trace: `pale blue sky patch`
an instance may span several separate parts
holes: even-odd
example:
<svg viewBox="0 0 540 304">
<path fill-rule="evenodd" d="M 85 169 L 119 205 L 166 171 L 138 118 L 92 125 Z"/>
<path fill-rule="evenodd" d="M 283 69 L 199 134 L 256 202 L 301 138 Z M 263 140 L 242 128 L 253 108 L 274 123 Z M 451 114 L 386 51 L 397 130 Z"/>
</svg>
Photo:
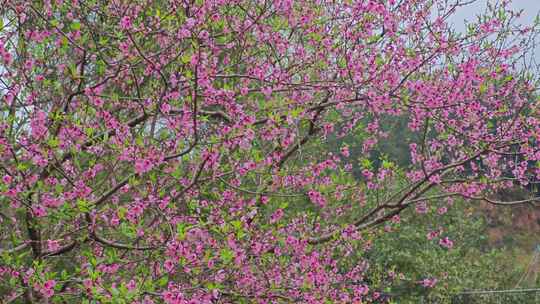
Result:
<svg viewBox="0 0 540 304">
<path fill-rule="evenodd" d="M 540 11 L 540 0 L 476 0 L 468 5 L 457 8 L 455 13 L 451 15 L 447 21 L 452 28 L 459 32 L 464 33 L 466 32 L 466 28 L 465 23 L 475 23 L 478 21 L 477 16 L 485 13 L 489 3 L 500 3 L 504 1 L 508 4 L 509 9 L 517 12 L 521 10 L 521 16 L 515 20 L 514 25 L 532 25 Z M 523 60 L 521 60 L 520 66 L 526 66 L 529 71 L 536 75 L 537 79 L 540 75 L 540 70 L 539 66 L 540 60 L 540 48 L 538 45 L 534 45 L 527 53 Z M 536 37 L 535 42 L 538 43 L 539 37 Z"/>
<path fill-rule="evenodd" d="M 453 16 L 449 20 L 457 30 L 465 30 L 464 21 L 472 22 L 476 22 L 476 16 L 485 12 L 488 3 L 494 3 L 494 1 L 484 0 L 478 0 L 466 6 L 458 8 Z M 524 24 L 529 24 L 533 23 L 534 19 L 540 10 L 540 0 L 515 0 L 510 2 L 509 8 L 516 11 L 523 10 L 521 17 L 519 19 L 519 23 Z"/>
</svg>

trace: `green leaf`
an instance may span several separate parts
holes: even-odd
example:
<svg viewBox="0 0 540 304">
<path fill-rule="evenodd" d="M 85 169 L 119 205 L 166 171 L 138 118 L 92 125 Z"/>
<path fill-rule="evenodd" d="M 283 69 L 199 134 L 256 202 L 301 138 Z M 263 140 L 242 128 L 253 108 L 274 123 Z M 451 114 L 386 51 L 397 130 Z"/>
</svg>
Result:
<svg viewBox="0 0 540 304">
<path fill-rule="evenodd" d="M 225 248 L 220 251 L 220 256 L 222 260 L 225 264 L 229 264 L 232 260 L 234 257 L 234 252 L 231 250 L 227 248 Z"/>
<path fill-rule="evenodd" d="M 53 137 L 54 138 L 49 138 L 48 142 L 47 140 L 48 145 L 52 148 L 54 148 L 58 147 L 59 143 L 59 140 L 58 139 Z"/>
<path fill-rule="evenodd" d="M 124 219 L 127 212 L 127 209 L 124 207 L 119 207 L 117 212 L 118 216 L 120 219 Z"/>
<path fill-rule="evenodd" d="M 383 65 L 385 62 L 383 58 L 381 57 L 383 56 L 377 56 L 376 60 L 375 61 L 376 65 L 379 66 Z"/>
<path fill-rule="evenodd" d="M 75 31 L 80 30 L 81 26 L 80 22 L 79 21 L 75 21 L 73 22 L 72 22 L 70 26 L 71 30 Z"/>
<path fill-rule="evenodd" d="M 177 226 L 176 226 L 179 239 L 182 240 L 184 239 L 188 228 L 186 223 L 177 223 Z"/>
<path fill-rule="evenodd" d="M 179 179 L 182 177 L 182 171 L 181 167 L 176 167 L 175 172 L 174 170 L 171 174 L 174 178 Z"/>
<path fill-rule="evenodd" d="M 96 63 L 96 71 L 98 75 L 102 75 L 104 74 L 106 69 L 106 65 L 104 61 L 100 59 Z"/>
<path fill-rule="evenodd" d="M 168 281 L 169 281 L 167 277 L 163 277 L 158 281 L 158 285 L 161 287 L 163 287 L 167 285 Z"/>
<path fill-rule="evenodd" d="M 301 113 L 304 110 L 301 108 L 296 108 L 290 112 L 292 117 L 294 118 L 298 118 Z"/>
<path fill-rule="evenodd" d="M 360 161 L 362 168 L 366 169 L 370 169 L 372 168 L 372 164 L 370 160 L 368 158 L 364 158 L 360 160 Z"/>
<path fill-rule="evenodd" d="M 187 54 L 182 55 L 181 57 L 181 61 L 185 64 L 190 62 L 191 60 L 191 55 L 186 53 Z"/>
<path fill-rule="evenodd" d="M 382 164 L 383 168 L 388 169 L 392 168 L 394 164 L 392 162 L 385 160 L 384 159 Z"/>
<path fill-rule="evenodd" d="M 91 137 L 94 133 L 94 129 L 90 127 L 86 127 L 88 128 L 85 128 L 85 134 L 89 137 Z"/>
<path fill-rule="evenodd" d="M 82 212 L 86 212 L 90 211 L 90 205 L 86 200 L 80 199 L 78 201 L 77 199 L 77 204 L 78 210 Z"/>
<path fill-rule="evenodd" d="M 482 83 L 479 88 L 479 90 L 480 94 L 484 94 L 487 90 L 487 85 L 486 83 Z"/>
<path fill-rule="evenodd" d="M 150 174 L 150 176 L 149 176 L 151 181 L 154 183 L 158 182 L 157 181 L 157 173 L 154 171 L 153 170 Z"/>
<path fill-rule="evenodd" d="M 231 224 L 235 229 L 236 230 L 240 230 L 242 227 L 242 222 L 239 220 L 234 220 L 236 221 L 232 221 Z"/>
</svg>

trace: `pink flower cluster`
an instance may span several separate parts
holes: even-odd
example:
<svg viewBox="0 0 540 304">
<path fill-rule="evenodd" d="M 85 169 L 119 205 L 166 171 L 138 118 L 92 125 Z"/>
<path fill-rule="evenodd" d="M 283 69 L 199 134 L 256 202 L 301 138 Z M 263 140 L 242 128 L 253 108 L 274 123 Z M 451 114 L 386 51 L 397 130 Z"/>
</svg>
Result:
<svg viewBox="0 0 540 304">
<path fill-rule="evenodd" d="M 324 208 L 327 204 L 327 201 L 325 197 L 319 192 L 314 190 L 310 190 L 309 192 L 308 190 L 308 195 L 311 201 L 312 202 L 316 205 L 322 208 L 323 206 Z"/>
<path fill-rule="evenodd" d="M 438 280 L 437 278 L 425 278 L 420 282 L 423 287 L 429 288 L 433 288 L 437 284 Z"/>
<path fill-rule="evenodd" d="M 56 285 L 56 281 L 54 280 L 49 280 L 41 284 L 35 284 L 34 287 L 37 291 L 41 293 L 45 298 L 49 298 L 53 296 L 55 292 L 54 293 L 54 288 Z"/>
<path fill-rule="evenodd" d="M 445 237 L 439 240 L 439 245 L 448 249 L 449 249 L 453 248 L 454 244 L 452 240 L 451 240 L 447 237 Z"/>
</svg>

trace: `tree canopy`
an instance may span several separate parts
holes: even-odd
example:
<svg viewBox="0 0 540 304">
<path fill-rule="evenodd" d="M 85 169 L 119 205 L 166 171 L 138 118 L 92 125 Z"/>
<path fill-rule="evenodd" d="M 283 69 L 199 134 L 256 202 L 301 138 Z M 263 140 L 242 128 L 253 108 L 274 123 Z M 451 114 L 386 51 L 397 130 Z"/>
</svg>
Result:
<svg viewBox="0 0 540 304">
<path fill-rule="evenodd" d="M 384 290 L 393 280 L 369 277 L 381 259 L 370 257 L 371 246 L 408 210 L 411 217 L 421 217 L 436 204 L 488 202 L 499 206 L 537 202 L 535 195 L 505 202 L 497 194 L 502 189 L 533 183 L 540 178 L 540 121 L 534 67 L 529 60 L 538 30 L 537 24 L 519 25 L 506 0 L 494 3 L 463 33 L 453 30 L 448 21 L 456 9 L 468 6 L 469 0 L 311 0 L 136 0 L 52 0 L 40 1 L 8 0 L 1 5 L 0 68 L 0 293 L 7 302 L 48 303 L 356 303 L 392 301 Z M 434 235 L 444 258 L 451 258 L 456 240 L 447 235 Z M 424 288 L 434 288 L 437 277 L 413 283 Z"/>
</svg>

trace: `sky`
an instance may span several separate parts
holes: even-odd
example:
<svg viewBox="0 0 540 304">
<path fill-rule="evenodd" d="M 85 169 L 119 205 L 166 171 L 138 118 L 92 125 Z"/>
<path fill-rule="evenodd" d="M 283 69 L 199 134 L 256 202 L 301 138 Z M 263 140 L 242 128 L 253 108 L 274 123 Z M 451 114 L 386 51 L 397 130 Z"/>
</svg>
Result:
<svg viewBox="0 0 540 304">
<path fill-rule="evenodd" d="M 492 3 L 496 0 L 476 0 L 475 2 L 464 7 L 460 7 L 448 20 L 454 29 L 465 32 L 464 20 L 471 22 L 476 22 L 476 16 L 485 12 L 488 3 Z M 517 24 L 532 24 L 536 16 L 540 11 L 540 0 L 511 0 L 509 6 L 509 8 L 516 11 L 522 10 L 521 18 L 517 19 Z M 537 65 L 540 65 L 540 46 L 536 46 L 532 54 L 530 52 L 527 58 L 532 55 Z M 540 66 L 536 66 L 535 70 L 540 72 Z"/>
<path fill-rule="evenodd" d="M 451 20 L 454 25 L 456 29 L 464 30 L 463 20 L 465 19 L 469 21 L 475 21 L 477 13 L 478 15 L 485 11 L 486 6 L 488 2 L 492 2 L 494 1 L 482 0 L 478 0 L 473 3 L 461 8 L 452 16 Z M 509 6 L 512 10 L 524 10 L 520 19 L 520 23 L 526 24 L 532 23 L 535 17 L 540 10 L 540 0 L 513 0 Z"/>
</svg>

